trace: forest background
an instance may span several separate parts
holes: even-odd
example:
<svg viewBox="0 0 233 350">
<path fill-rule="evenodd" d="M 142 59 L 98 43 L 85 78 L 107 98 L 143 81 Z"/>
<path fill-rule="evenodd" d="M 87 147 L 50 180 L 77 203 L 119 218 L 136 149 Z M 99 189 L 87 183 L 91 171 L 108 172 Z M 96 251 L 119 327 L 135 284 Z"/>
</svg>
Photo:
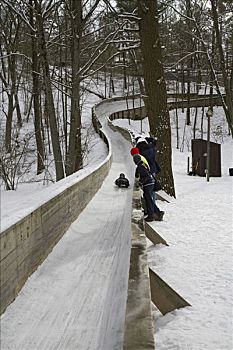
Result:
<svg viewBox="0 0 233 350">
<path fill-rule="evenodd" d="M 15 190 L 20 182 L 31 181 L 57 181 L 83 168 L 90 144 L 91 125 L 86 125 L 82 119 L 86 93 L 92 93 L 103 99 L 114 96 L 116 83 L 122 82 L 122 93 L 127 99 L 129 95 L 138 96 L 146 106 L 151 134 L 158 138 L 158 157 L 162 170 L 160 179 L 164 188 L 170 195 L 175 196 L 171 157 L 171 133 L 169 112 L 167 103 L 168 91 L 168 83 L 173 85 L 172 91 L 174 99 L 187 102 L 186 117 L 186 125 L 192 126 L 193 138 L 204 138 L 203 122 L 206 117 L 206 105 L 212 111 L 215 104 L 222 104 L 230 136 L 233 134 L 233 43 L 232 1 L 217 0 L 201 1 L 197 0 L 163 1 L 142 0 L 126 1 L 91 0 L 87 1 L 65 0 L 3 0 L 0 5 L 1 47 L 0 58 L 1 104 L 0 175 L 6 190 Z M 204 103 L 197 104 L 193 126 L 190 117 L 194 99 L 198 100 L 205 95 Z M 177 148 L 179 148 L 180 129 L 177 116 Z M 29 130 L 25 126 L 32 120 L 35 129 Z M 105 87 L 104 92 L 98 91 L 100 81 Z M 203 111 L 198 118 L 198 107 Z M 220 125 L 217 132 L 222 133 Z"/>
</svg>

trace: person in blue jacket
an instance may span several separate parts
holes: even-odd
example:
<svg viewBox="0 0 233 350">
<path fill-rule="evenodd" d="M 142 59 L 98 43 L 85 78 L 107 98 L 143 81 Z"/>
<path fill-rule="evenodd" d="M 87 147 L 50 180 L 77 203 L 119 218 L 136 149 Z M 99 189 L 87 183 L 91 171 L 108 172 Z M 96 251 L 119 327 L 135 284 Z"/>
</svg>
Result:
<svg viewBox="0 0 233 350">
<path fill-rule="evenodd" d="M 148 137 L 142 138 L 143 137 L 139 137 L 135 139 L 136 143 L 136 147 L 138 148 L 141 155 L 145 157 L 149 164 L 152 175 L 155 176 L 161 170 L 157 162 L 156 161 L 156 155 L 157 151 L 156 146 L 156 139 L 152 137 Z"/>
<path fill-rule="evenodd" d="M 164 212 L 159 209 L 155 203 L 152 197 L 152 195 L 154 187 L 154 179 L 149 170 L 143 162 L 140 155 L 136 154 L 133 156 L 133 160 L 137 167 L 136 170 L 136 177 L 139 177 L 139 183 L 143 190 L 143 196 L 145 200 L 148 215 L 145 221 L 150 222 L 155 220 L 156 221 L 162 221 L 164 213 Z"/>
<path fill-rule="evenodd" d="M 156 139 L 153 137 L 149 137 L 141 138 L 143 137 L 139 137 L 135 138 L 137 148 L 138 148 L 141 155 L 145 157 L 148 162 L 150 169 L 150 171 L 156 182 L 158 183 L 156 179 L 156 174 L 158 174 L 161 170 L 160 166 L 159 165 L 156 160 L 156 155 L 157 151 L 156 146 Z M 152 198 L 154 202 L 156 201 L 156 197 L 155 192 L 152 192 Z"/>
</svg>

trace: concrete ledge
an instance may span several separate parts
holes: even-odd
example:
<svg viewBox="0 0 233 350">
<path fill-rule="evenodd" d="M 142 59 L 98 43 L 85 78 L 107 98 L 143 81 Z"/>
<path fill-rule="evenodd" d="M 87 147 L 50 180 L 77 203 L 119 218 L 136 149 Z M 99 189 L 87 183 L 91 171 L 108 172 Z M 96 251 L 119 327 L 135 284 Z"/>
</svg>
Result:
<svg viewBox="0 0 233 350">
<path fill-rule="evenodd" d="M 154 245 L 158 244 L 162 244 L 168 246 L 167 242 L 147 223 L 145 223 L 145 234 L 146 236 Z"/>
<path fill-rule="evenodd" d="M 151 286 L 151 297 L 153 302 L 163 315 L 164 315 L 169 312 L 173 311 L 177 309 L 186 307 L 191 305 L 172 288 L 160 277 L 151 269 L 149 269 L 150 282 Z"/>
<path fill-rule="evenodd" d="M 154 350 L 155 348 L 153 333 L 151 305 L 150 283 L 149 278 L 149 270 L 147 262 L 146 248 L 147 250 L 145 234 L 140 228 L 143 218 L 143 214 L 136 210 L 136 216 L 133 210 L 132 217 L 132 228 L 131 249 L 130 266 L 128 288 L 128 294 L 126 310 L 124 341 L 124 350 Z M 133 209 L 137 208 L 138 204 L 138 199 L 140 199 L 140 191 L 135 190 L 133 196 Z"/>
</svg>

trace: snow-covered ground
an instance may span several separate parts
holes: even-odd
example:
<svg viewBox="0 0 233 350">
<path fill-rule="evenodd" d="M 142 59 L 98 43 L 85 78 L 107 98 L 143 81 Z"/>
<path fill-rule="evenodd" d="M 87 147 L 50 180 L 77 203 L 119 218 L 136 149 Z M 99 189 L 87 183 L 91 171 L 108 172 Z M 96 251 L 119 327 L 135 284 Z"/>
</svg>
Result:
<svg viewBox="0 0 233 350">
<path fill-rule="evenodd" d="M 175 130 L 173 120 L 175 115 L 171 111 L 171 118 L 173 129 L 173 168 L 177 199 L 171 199 L 171 203 L 159 203 L 160 208 L 165 210 L 164 222 L 152 223 L 160 235 L 168 242 L 169 246 L 152 246 L 148 240 L 148 256 L 150 266 L 172 287 L 188 301 L 192 306 L 188 308 L 178 310 L 163 316 L 155 308 L 154 315 L 156 349 L 161 350 L 233 350 L 233 344 L 232 334 L 233 306 L 232 235 L 233 223 L 232 212 L 233 184 L 228 172 L 229 167 L 233 167 L 232 151 L 233 141 L 227 136 L 226 125 L 221 108 L 215 108 L 212 122 L 212 140 L 222 142 L 222 178 L 210 178 L 209 184 L 203 177 L 192 177 L 186 175 L 187 163 L 187 157 L 190 153 L 191 127 L 186 127 L 186 132 L 183 138 L 184 122 L 184 114 L 179 111 L 180 131 L 180 146 L 184 142 L 184 148 L 183 152 L 176 148 Z M 31 202 L 22 198 L 30 193 L 29 197 L 33 198 L 33 207 L 41 202 L 41 190 L 34 197 L 30 185 L 13 193 L 2 190 L 1 196 L 2 216 L 2 224 L 5 228 L 11 221 L 18 220 L 20 211 L 32 210 Z M 113 122 L 130 129 L 137 135 L 141 130 L 141 122 L 131 122 L 130 126 L 126 119 Z M 142 124 L 143 134 L 148 134 L 148 123 L 145 119 Z M 94 160 L 99 152 L 97 145 L 91 150 Z M 68 185 L 69 177 L 62 183 Z M 58 184 L 52 184 L 49 191 Z M 51 197 L 48 193 L 43 196 Z M 46 187 L 42 192 L 47 192 Z M 29 203 L 30 208 L 25 208 Z M 122 108 L 118 103 L 118 109 Z M 101 156 L 105 156 L 103 151 Z M 79 175 L 74 173 L 74 177 Z"/>
</svg>

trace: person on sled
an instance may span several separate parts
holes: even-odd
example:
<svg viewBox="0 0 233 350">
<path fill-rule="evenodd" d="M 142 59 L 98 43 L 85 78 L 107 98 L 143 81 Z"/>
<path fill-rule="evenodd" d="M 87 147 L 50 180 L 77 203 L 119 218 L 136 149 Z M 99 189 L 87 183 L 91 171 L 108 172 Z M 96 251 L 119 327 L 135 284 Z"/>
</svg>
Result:
<svg viewBox="0 0 233 350">
<path fill-rule="evenodd" d="M 119 178 L 115 180 L 115 184 L 120 188 L 128 188 L 129 186 L 129 181 L 125 176 L 125 174 L 121 173 L 119 176 Z"/>
</svg>

